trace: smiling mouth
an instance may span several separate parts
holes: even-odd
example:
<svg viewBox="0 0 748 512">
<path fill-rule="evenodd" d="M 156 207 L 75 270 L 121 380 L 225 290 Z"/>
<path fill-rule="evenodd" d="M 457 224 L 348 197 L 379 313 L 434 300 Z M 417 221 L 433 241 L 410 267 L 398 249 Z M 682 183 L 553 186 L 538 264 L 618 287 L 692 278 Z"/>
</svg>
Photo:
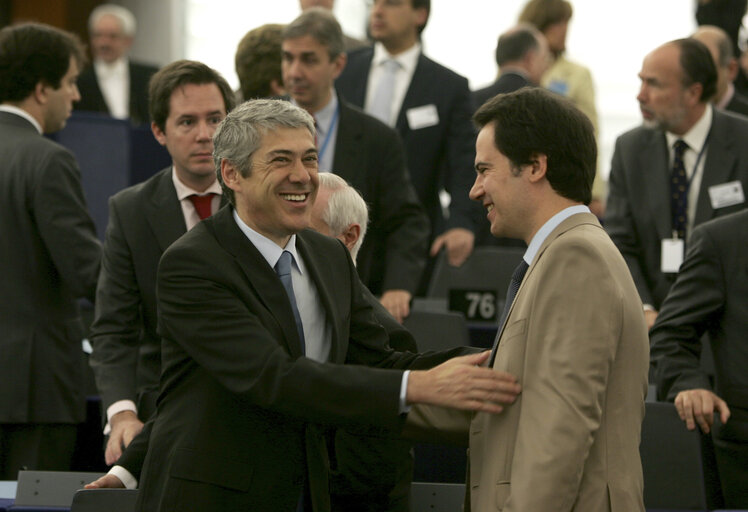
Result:
<svg viewBox="0 0 748 512">
<path fill-rule="evenodd" d="M 306 194 L 280 194 L 281 198 L 288 201 L 297 202 L 304 202 L 307 198 L 309 194 L 305 193 Z"/>
</svg>

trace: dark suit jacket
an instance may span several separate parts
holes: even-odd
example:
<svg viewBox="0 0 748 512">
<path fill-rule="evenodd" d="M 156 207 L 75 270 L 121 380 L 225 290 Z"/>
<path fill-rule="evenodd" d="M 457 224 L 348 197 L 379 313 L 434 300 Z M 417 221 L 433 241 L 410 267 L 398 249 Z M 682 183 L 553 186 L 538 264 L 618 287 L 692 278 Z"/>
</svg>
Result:
<svg viewBox="0 0 748 512">
<path fill-rule="evenodd" d="M 474 109 L 476 110 L 487 101 L 498 94 L 513 92 L 527 86 L 533 85 L 521 74 L 513 71 L 503 72 L 494 83 L 484 88 L 479 89 L 473 92 Z"/>
<path fill-rule="evenodd" d="M 716 386 L 715 392 L 725 400 L 730 407 L 738 407 L 748 410 L 748 344 L 748 246 L 748 211 L 744 210 L 703 224 L 694 230 L 688 245 L 687 255 L 677 279 L 663 304 L 650 335 L 659 399 L 673 400 L 679 391 L 698 388 L 711 389 L 711 383 L 700 367 L 699 358 L 702 349 L 701 338 L 703 333 L 708 332 L 715 360 Z"/>
<path fill-rule="evenodd" d="M 729 103 L 726 105 L 725 110 L 739 114 L 744 116 L 748 116 L 748 98 L 747 98 L 738 92 L 736 90 Z"/>
<path fill-rule="evenodd" d="M 297 331 L 288 299 L 277 275 L 234 222 L 231 208 L 224 208 L 176 241 L 163 255 L 159 268 L 157 289 L 162 353 L 161 395 L 143 471 L 138 502 L 139 510 L 294 510 L 306 479 L 317 511 L 329 508 L 325 445 L 317 423 L 345 424 L 370 423 L 398 432 L 401 426 L 398 404 L 402 372 L 340 364 L 353 363 L 382 367 L 431 366 L 445 357 L 395 353 L 387 344 L 387 334 L 374 318 L 347 250 L 340 242 L 307 230 L 297 235 L 297 248 L 316 286 L 333 332 L 330 359 L 335 365 L 317 363 L 301 356 Z"/>
<path fill-rule="evenodd" d="M 476 231 L 476 226 L 483 214 L 478 204 L 471 201 L 468 194 L 474 180 L 474 153 L 475 133 L 471 124 L 472 102 L 467 80 L 459 75 L 420 54 L 412 80 L 405 95 L 395 128 L 405 144 L 408 168 L 413 185 L 432 223 L 432 233 L 438 234 L 447 229 L 458 227 Z M 349 53 L 347 65 L 336 82 L 336 87 L 344 99 L 363 109 L 366 96 L 367 81 L 373 56 L 373 48 L 365 48 Z M 429 105 L 435 105 L 439 121 L 436 125 L 415 129 L 410 129 L 407 117 L 408 110 Z M 452 195 L 448 219 L 444 219 L 439 200 L 439 191 L 443 188 Z"/>
<path fill-rule="evenodd" d="M 107 227 L 102 266 L 97 289 L 95 319 L 90 337 L 93 347 L 90 363 L 94 371 L 104 411 L 116 401 L 126 399 L 133 400 L 143 421 L 152 413 L 160 374 L 160 339 L 156 330 L 156 273 L 161 255 L 174 241 L 186 232 L 184 217 L 172 180 L 172 168 L 168 167 L 144 182 L 121 191 L 109 199 L 109 222 Z"/>
<path fill-rule="evenodd" d="M 0 256 L 2 301 L 0 316 L 0 423 L 75 423 L 83 421 L 85 414 L 84 358 L 81 346 L 84 332 L 77 305 L 77 299 L 83 297 L 93 300 L 100 261 L 101 247 L 87 209 L 80 181 L 80 172 L 74 157 L 68 150 L 40 135 L 29 121 L 15 114 L 0 112 L 0 235 L 3 241 Z"/>
<path fill-rule="evenodd" d="M 130 80 L 129 103 L 130 120 L 135 124 L 145 124 L 150 122 L 148 103 L 148 86 L 151 77 L 158 71 L 157 67 L 129 60 L 129 67 Z M 81 100 L 75 104 L 75 110 L 109 113 L 109 109 L 105 101 L 98 83 L 95 71 L 92 65 L 83 70 L 78 79 L 78 86 L 81 96 Z"/>
<path fill-rule="evenodd" d="M 616 141 L 609 181 L 609 194 L 606 207 L 605 228 L 625 258 L 633 277 L 642 301 L 659 309 L 674 279 L 674 275 L 666 275 L 661 272 L 661 240 L 672 236 L 669 194 L 669 156 L 664 133 L 660 130 L 638 127 L 620 136 Z M 747 119 L 715 109 L 695 215 L 694 226 L 718 216 L 737 211 L 746 207 L 746 203 L 713 210 L 708 191 L 709 187 L 737 180 L 741 181 L 744 192 L 748 192 L 748 129 Z"/>
<path fill-rule="evenodd" d="M 358 109 L 341 100 L 339 123 L 335 148 L 333 171 L 345 179 L 360 192 L 369 206 L 370 220 L 369 227 L 357 259 L 357 267 L 363 283 L 376 295 L 391 289 L 404 289 L 414 293 L 425 265 L 428 248 L 429 222 L 418 200 L 405 167 L 405 159 L 402 144 L 394 130 Z"/>
</svg>

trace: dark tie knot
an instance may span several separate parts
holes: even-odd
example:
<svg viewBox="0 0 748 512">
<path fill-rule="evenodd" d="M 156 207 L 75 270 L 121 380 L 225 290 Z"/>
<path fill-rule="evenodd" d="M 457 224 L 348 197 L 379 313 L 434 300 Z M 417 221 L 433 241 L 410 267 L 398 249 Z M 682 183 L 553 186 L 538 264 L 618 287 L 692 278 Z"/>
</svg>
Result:
<svg viewBox="0 0 748 512">
<path fill-rule="evenodd" d="M 288 251 L 284 250 L 276 264 L 275 269 L 276 273 L 280 276 L 290 275 L 291 271 L 291 266 L 293 258 L 292 254 Z"/>
<path fill-rule="evenodd" d="M 687 143 L 683 140 L 681 139 L 677 139 L 673 146 L 676 158 L 681 157 L 681 159 L 685 152 L 689 147 Z"/>
</svg>

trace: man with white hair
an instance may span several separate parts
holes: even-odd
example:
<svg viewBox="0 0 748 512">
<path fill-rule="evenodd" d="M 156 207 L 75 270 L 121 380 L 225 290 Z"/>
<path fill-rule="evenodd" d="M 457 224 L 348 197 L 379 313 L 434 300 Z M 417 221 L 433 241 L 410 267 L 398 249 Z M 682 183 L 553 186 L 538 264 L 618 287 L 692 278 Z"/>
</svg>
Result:
<svg viewBox="0 0 748 512">
<path fill-rule="evenodd" d="M 112 4 L 102 4 L 93 10 L 89 18 L 89 29 L 93 63 L 81 73 L 78 82 L 82 100 L 76 104 L 76 110 L 108 113 L 113 117 L 121 119 L 129 119 L 135 124 L 148 123 L 148 84 L 151 76 L 159 69 L 153 66 L 132 61 L 127 56 L 135 35 L 137 25 L 134 15 L 126 8 Z"/>
</svg>

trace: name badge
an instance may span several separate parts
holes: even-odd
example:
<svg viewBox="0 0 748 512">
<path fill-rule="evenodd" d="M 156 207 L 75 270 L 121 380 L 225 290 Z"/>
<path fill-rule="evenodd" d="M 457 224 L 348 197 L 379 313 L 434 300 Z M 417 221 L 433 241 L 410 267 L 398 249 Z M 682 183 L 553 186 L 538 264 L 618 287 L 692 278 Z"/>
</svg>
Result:
<svg viewBox="0 0 748 512">
<path fill-rule="evenodd" d="M 477 289 L 449 289 L 448 310 L 455 311 L 463 313 L 467 321 L 497 321 L 498 306 L 497 293 L 493 290 Z"/>
<path fill-rule="evenodd" d="M 434 104 L 430 104 L 412 108 L 406 111 L 406 115 L 410 129 L 415 130 L 437 125 L 439 124 L 439 118 L 437 109 Z"/>
<path fill-rule="evenodd" d="M 684 259 L 684 243 L 683 239 L 663 239 L 661 247 L 661 271 L 664 273 L 677 273 Z"/>
<path fill-rule="evenodd" d="M 741 181 L 733 181 L 722 184 L 709 187 L 708 191 L 713 209 L 722 208 L 744 203 L 745 201 L 744 193 Z"/>
</svg>

